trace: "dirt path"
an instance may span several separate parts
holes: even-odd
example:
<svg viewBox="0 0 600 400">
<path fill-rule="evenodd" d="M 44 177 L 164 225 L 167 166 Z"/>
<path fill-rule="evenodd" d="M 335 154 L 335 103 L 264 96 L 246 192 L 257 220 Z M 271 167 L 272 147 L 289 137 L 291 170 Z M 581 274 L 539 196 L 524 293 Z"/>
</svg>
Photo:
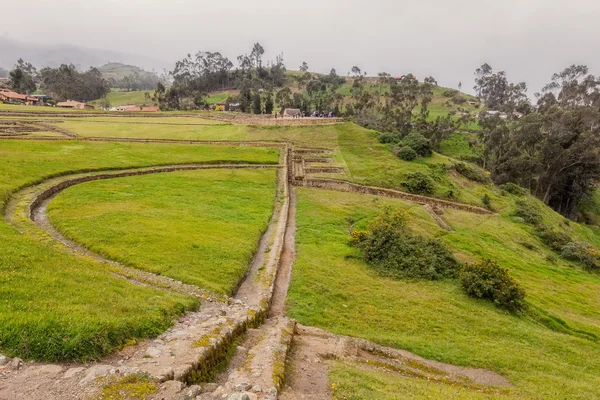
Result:
<svg viewBox="0 0 600 400">
<path fill-rule="evenodd" d="M 292 268 L 296 256 L 295 247 L 296 219 L 296 197 L 295 190 L 290 187 L 290 202 L 287 225 L 285 233 L 284 245 L 276 277 L 275 288 L 271 303 L 271 308 L 268 316 L 272 318 L 284 315 L 285 311 L 285 305 L 289 286 L 291 278 Z"/>
</svg>

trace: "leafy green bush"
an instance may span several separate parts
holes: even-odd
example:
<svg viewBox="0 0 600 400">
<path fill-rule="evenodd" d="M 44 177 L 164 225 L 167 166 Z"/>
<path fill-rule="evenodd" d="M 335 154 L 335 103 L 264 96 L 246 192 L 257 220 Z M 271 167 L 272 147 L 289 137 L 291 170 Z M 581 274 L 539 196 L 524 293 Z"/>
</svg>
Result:
<svg viewBox="0 0 600 400">
<path fill-rule="evenodd" d="M 367 231 L 352 231 L 351 243 L 361 249 L 366 262 L 385 275 L 400 278 L 417 278 L 435 280 L 446 278 L 455 278 L 459 275 L 460 264 L 444 244 L 437 239 L 428 239 L 411 234 L 406 227 L 406 213 L 394 212 L 387 208 L 383 214 L 370 223 Z"/>
<path fill-rule="evenodd" d="M 486 208 L 490 210 L 492 209 L 491 204 L 491 199 L 487 193 L 481 198 L 483 204 Z"/>
<path fill-rule="evenodd" d="M 461 284 L 468 295 L 475 298 L 488 299 L 498 306 L 511 311 L 518 311 L 525 308 L 525 292 L 520 286 L 509 274 L 507 269 L 501 267 L 496 263 L 490 260 L 485 260 L 478 263 L 465 265 L 460 273 Z"/>
<path fill-rule="evenodd" d="M 416 172 L 406 175 L 406 180 L 402 184 L 409 192 L 416 193 L 431 194 L 434 190 L 434 183 L 432 179 L 427 175 L 420 172 Z"/>
<path fill-rule="evenodd" d="M 422 135 L 418 133 L 411 133 L 402 139 L 400 143 L 405 146 L 412 148 L 419 156 L 424 157 L 430 157 L 433 153 L 431 142 L 426 138 Z"/>
<path fill-rule="evenodd" d="M 405 161 L 412 161 L 417 158 L 417 153 L 411 148 L 407 146 L 403 146 L 405 147 L 393 147 L 392 150 L 396 156 Z"/>
<path fill-rule="evenodd" d="M 571 260 L 578 261 L 585 265 L 587 268 L 594 269 L 600 269 L 600 252 L 587 243 L 581 242 L 570 242 L 561 247 L 561 256 L 566 259 Z"/>
<path fill-rule="evenodd" d="M 387 144 L 393 143 L 397 143 L 400 139 L 399 134 L 387 132 L 385 133 L 380 134 L 379 139 L 380 143 Z"/>
<path fill-rule="evenodd" d="M 543 220 L 542 216 L 537 206 L 533 202 L 522 200 L 518 200 L 516 203 L 516 209 L 513 215 L 523 218 L 524 221 L 535 226 L 537 226 L 541 224 Z"/>
<path fill-rule="evenodd" d="M 442 96 L 449 98 L 451 98 L 457 94 L 459 93 L 459 91 L 454 89 L 447 89 L 449 90 L 445 90 L 442 94 Z"/>
<path fill-rule="evenodd" d="M 460 174 L 470 180 L 482 183 L 487 183 L 491 182 L 490 178 L 487 172 L 480 168 L 466 163 L 458 163 L 454 165 L 454 169 Z"/>
<path fill-rule="evenodd" d="M 528 192 L 527 189 L 521 187 L 513 183 L 509 182 L 500 186 L 501 189 L 505 190 L 505 191 L 514 195 L 521 196 L 525 195 Z"/>
<path fill-rule="evenodd" d="M 561 251 L 564 246 L 571 242 L 571 237 L 566 233 L 557 229 L 542 225 L 538 227 L 537 233 L 542 241 L 544 243 L 549 246 L 553 249 L 557 251 Z"/>
</svg>

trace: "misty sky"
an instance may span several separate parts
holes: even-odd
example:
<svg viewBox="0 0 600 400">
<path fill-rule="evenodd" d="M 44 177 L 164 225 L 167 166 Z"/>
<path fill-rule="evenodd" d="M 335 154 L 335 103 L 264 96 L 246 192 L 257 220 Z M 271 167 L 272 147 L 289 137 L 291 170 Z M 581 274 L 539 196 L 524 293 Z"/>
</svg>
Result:
<svg viewBox="0 0 600 400">
<path fill-rule="evenodd" d="M 530 95 L 549 80 L 552 73 L 574 63 L 587 64 L 593 74 L 600 74 L 600 53 L 596 50 L 600 31 L 600 2 L 593 0 L 421 0 L 414 1 L 382 0 L 359 1 L 351 0 L 306 0 L 302 1 L 268 0 L 124 0 L 83 1 L 79 0 L 29 0 L 3 2 L 0 11 L 11 18 L 2 18 L 0 34 L 14 39 L 40 43 L 69 44 L 141 54 L 165 61 L 167 67 L 187 54 L 200 50 L 220 51 L 233 60 L 241 53 L 249 52 L 253 42 L 258 41 L 265 47 L 267 60 L 282 51 L 287 68 L 296 69 L 304 59 L 314 71 L 327 72 L 332 68 L 345 75 L 354 64 L 372 75 L 384 71 L 396 74 L 412 72 L 420 79 L 431 74 L 444 86 L 456 87 L 461 80 L 465 90 L 473 87 L 473 70 L 486 61 L 496 70 L 505 70 L 510 81 L 527 81 Z"/>
</svg>

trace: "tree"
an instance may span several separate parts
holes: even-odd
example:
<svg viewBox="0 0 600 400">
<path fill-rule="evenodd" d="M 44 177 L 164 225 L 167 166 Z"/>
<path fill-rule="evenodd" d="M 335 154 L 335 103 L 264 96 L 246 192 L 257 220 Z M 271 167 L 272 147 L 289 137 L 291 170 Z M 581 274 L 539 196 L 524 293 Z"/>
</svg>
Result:
<svg viewBox="0 0 600 400">
<path fill-rule="evenodd" d="M 354 66 L 351 68 L 351 72 L 354 76 L 358 76 L 362 75 L 361 70 L 358 66 Z"/>
<path fill-rule="evenodd" d="M 300 67 L 299 66 L 299 71 L 303 72 L 307 72 L 309 68 L 308 64 L 304 61 Z"/>
<path fill-rule="evenodd" d="M 23 59 L 19 59 L 15 65 L 13 70 L 9 72 L 9 85 L 12 90 L 18 93 L 30 94 L 36 91 L 37 87 L 37 76 L 38 76 L 36 68 L 30 63 L 23 62 Z"/>
<path fill-rule="evenodd" d="M 254 66 L 258 69 L 262 68 L 262 57 L 265 51 L 263 47 L 257 42 L 258 43 L 255 43 L 252 50 L 250 54 L 250 59 L 254 61 Z"/>
<path fill-rule="evenodd" d="M 261 114 L 262 112 L 261 95 L 257 92 L 255 92 L 252 97 L 252 110 L 254 114 Z"/>
<path fill-rule="evenodd" d="M 63 64 L 58 68 L 45 68 L 41 70 L 39 75 L 41 83 L 41 88 L 49 94 L 56 98 L 65 100 L 74 99 L 81 101 L 90 101 L 103 98 L 110 90 L 109 84 L 103 77 L 99 70 L 92 68 L 85 72 L 81 73 L 77 71 L 74 65 L 67 65 Z"/>
<path fill-rule="evenodd" d="M 282 110 L 286 108 L 292 108 L 293 103 L 293 99 L 292 97 L 293 95 L 291 89 L 287 87 L 284 88 L 280 90 L 279 90 L 275 96 L 275 99 L 278 105 Z"/>
<path fill-rule="evenodd" d="M 498 110 L 507 112 L 511 112 L 521 108 L 526 108 L 530 105 L 526 94 L 527 90 L 527 85 L 523 82 L 515 84 L 508 82 L 504 70 L 494 74 L 492 67 L 487 64 L 485 64 L 475 71 L 476 79 L 475 89 L 480 97 L 486 100 L 488 107 L 493 110 Z"/>
<path fill-rule="evenodd" d="M 100 101 L 100 107 L 104 110 L 108 110 L 111 108 L 111 104 L 108 98 L 105 95 Z"/>
<path fill-rule="evenodd" d="M 0 78 L 8 78 L 9 76 L 9 71 L 1 67 L 0 68 Z"/>
<path fill-rule="evenodd" d="M 458 90 L 461 91 L 462 87 L 462 82 L 459 82 L 458 85 Z"/>
<path fill-rule="evenodd" d="M 271 92 L 268 92 L 266 96 L 265 103 L 265 114 L 270 115 L 273 113 L 274 104 L 273 101 L 273 97 Z"/>
</svg>

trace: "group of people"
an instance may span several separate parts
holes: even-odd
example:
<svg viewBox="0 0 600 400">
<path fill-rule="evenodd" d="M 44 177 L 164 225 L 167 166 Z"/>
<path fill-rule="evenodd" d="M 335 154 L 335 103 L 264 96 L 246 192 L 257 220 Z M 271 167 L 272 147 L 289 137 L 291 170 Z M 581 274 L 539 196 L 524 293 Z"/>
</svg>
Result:
<svg viewBox="0 0 600 400">
<path fill-rule="evenodd" d="M 334 113 L 332 112 L 314 111 L 310 116 L 314 118 L 334 118 Z"/>
<path fill-rule="evenodd" d="M 299 118 L 310 118 L 308 117 L 317 118 L 333 118 L 335 117 L 333 112 L 315 111 L 311 112 L 313 113 L 306 112 L 302 112 L 295 114 L 291 115 L 287 115 L 287 117 L 294 118 L 294 119 Z M 275 119 L 279 118 L 283 118 L 286 116 L 281 116 L 277 113 L 275 113 Z"/>
</svg>

